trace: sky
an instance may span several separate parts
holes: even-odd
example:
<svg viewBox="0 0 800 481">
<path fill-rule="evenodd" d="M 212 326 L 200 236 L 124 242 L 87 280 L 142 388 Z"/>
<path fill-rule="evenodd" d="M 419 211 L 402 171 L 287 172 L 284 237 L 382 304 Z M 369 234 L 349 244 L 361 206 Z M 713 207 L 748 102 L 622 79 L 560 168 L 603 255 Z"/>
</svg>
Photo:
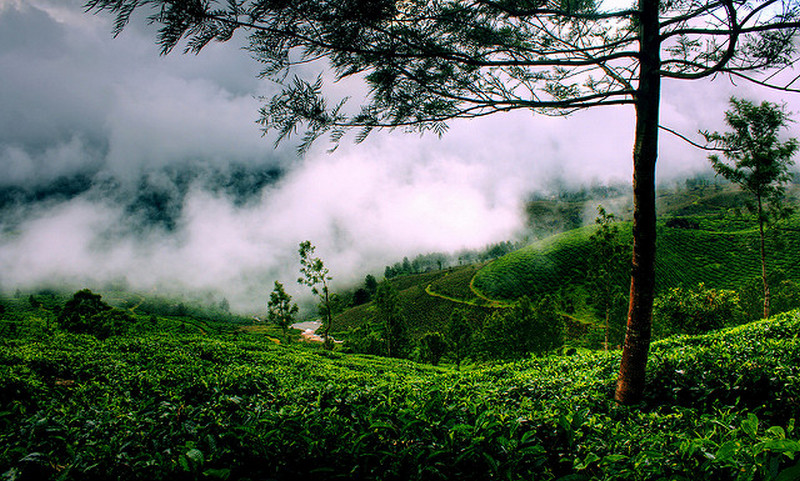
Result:
<svg viewBox="0 0 800 481">
<path fill-rule="evenodd" d="M 226 298 L 237 311 L 261 310 L 276 279 L 295 297 L 309 296 L 306 288 L 298 285 L 297 244 L 310 239 L 340 287 L 360 281 L 366 273 L 382 274 L 384 266 L 421 253 L 480 247 L 518 237 L 524 231 L 523 201 L 556 185 L 577 186 L 592 183 L 630 183 L 634 116 L 631 107 L 604 108 L 557 119 L 521 112 L 452 123 L 444 137 L 378 131 L 360 145 L 347 138 L 333 154 L 323 141 L 300 159 L 290 141 L 275 147 L 256 125 L 261 97 L 277 93 L 275 84 L 257 78 L 258 64 L 241 49 L 242 39 L 211 45 L 198 55 L 159 55 L 152 27 L 137 19 L 118 38 L 112 38 L 110 17 L 83 13 L 83 0 L 0 0 L 0 275 L 0 288 L 8 292 L 50 284 L 82 287 L 114 282 L 147 292 L 209 291 Z M 790 112 L 800 112 L 798 99 L 717 78 L 713 84 L 664 82 L 661 124 L 695 137 L 699 129 L 723 130 L 723 114 L 730 96 L 786 102 Z M 663 133 L 658 166 L 658 181 L 665 182 L 708 170 L 705 153 Z M 359 85 L 336 85 L 333 90 L 344 95 Z M 788 135 L 797 136 L 797 124 Z"/>
</svg>

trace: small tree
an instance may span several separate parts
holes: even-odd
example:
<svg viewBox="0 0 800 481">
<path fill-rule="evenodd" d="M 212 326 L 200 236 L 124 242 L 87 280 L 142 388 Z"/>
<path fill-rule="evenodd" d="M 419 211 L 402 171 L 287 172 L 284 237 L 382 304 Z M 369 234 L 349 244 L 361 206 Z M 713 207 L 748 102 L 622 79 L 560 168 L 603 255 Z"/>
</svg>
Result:
<svg viewBox="0 0 800 481">
<path fill-rule="evenodd" d="M 437 366 L 439 362 L 447 350 L 447 343 L 441 333 L 437 332 L 428 332 L 419 340 L 420 358 L 421 361 Z"/>
<path fill-rule="evenodd" d="M 289 344 L 288 329 L 294 322 L 294 316 L 298 311 L 298 307 L 296 303 L 292 303 L 292 297 L 284 291 L 284 286 L 279 282 L 275 280 L 274 288 L 270 295 L 270 298 L 267 305 L 268 311 L 268 321 L 276 325 L 282 329 L 284 341 Z"/>
<path fill-rule="evenodd" d="M 597 205 L 598 215 L 594 222 L 600 227 L 590 237 L 591 253 L 586 285 L 590 295 L 590 304 L 598 310 L 603 320 L 604 340 L 604 350 L 608 350 L 609 341 L 610 319 L 617 307 L 625 300 L 624 283 L 627 263 L 630 253 L 620 239 L 618 226 L 614 225 L 615 220 L 613 214 L 606 211 L 602 205 Z"/>
<path fill-rule="evenodd" d="M 466 314 L 463 310 L 454 310 L 451 314 L 448 324 L 446 334 L 446 338 L 449 345 L 450 349 L 455 357 L 457 370 L 460 370 L 460 365 L 462 361 L 471 348 L 473 334 L 472 329 L 467 319 Z"/>
<path fill-rule="evenodd" d="M 702 132 L 706 139 L 722 149 L 727 162 L 715 154 L 708 157 L 715 171 L 753 196 L 755 203 L 748 207 L 756 215 L 759 228 L 761 271 L 763 294 L 763 318 L 769 317 L 770 307 L 770 294 L 766 264 L 765 227 L 771 222 L 785 217 L 789 212 L 783 202 L 785 194 L 785 184 L 793 178 L 788 169 L 793 163 L 792 159 L 798 148 L 798 141 L 793 138 L 781 143 L 778 138 L 779 131 L 787 127 L 789 119 L 782 107 L 766 101 L 758 105 L 746 100 L 731 98 L 730 103 L 732 108 L 725 113 L 725 121 L 732 131 L 721 134 L 717 132 Z"/>
<path fill-rule="evenodd" d="M 99 338 L 106 338 L 111 335 L 121 333 L 132 323 L 131 317 L 121 310 L 114 309 L 103 301 L 100 294 L 94 294 L 90 289 L 84 289 L 75 293 L 71 299 L 66 302 L 59 315 L 57 320 L 62 329 L 70 332 L 93 335 Z"/>
<path fill-rule="evenodd" d="M 333 278 L 329 275 L 329 271 L 324 265 L 323 261 L 317 257 L 313 257 L 316 248 L 309 241 L 304 241 L 299 244 L 299 251 L 302 277 L 298 278 L 297 282 L 304 285 L 311 287 L 312 293 L 320 299 L 320 306 L 319 310 L 322 318 L 324 346 L 331 350 L 333 346 L 330 337 L 330 331 L 332 327 L 333 317 L 333 310 L 331 294 L 329 289 L 328 282 Z"/>
<path fill-rule="evenodd" d="M 367 274 L 364 283 L 364 287 L 371 297 L 373 295 L 377 292 L 378 283 L 375 277 L 371 274 Z"/>
<path fill-rule="evenodd" d="M 400 300 L 397 292 L 389 281 L 383 281 L 378 286 L 375 297 L 375 301 L 383 321 L 387 355 L 390 357 L 405 357 L 409 341 L 405 321 L 402 315 L 400 304 Z"/>
</svg>

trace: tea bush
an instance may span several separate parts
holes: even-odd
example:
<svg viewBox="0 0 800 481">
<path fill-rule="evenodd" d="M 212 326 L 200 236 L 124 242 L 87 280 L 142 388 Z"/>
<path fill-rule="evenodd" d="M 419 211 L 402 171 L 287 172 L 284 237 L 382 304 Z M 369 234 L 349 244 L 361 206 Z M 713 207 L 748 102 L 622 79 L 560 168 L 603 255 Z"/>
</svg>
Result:
<svg viewBox="0 0 800 481">
<path fill-rule="evenodd" d="M 618 354 L 586 351 L 492 364 L 462 372 L 400 360 L 279 346 L 256 337 L 150 334 L 99 339 L 91 335 L 56 332 L 48 335 L 0 339 L 0 475 L 5 479 L 186 479 L 253 479 L 480 480 L 498 478 L 514 480 L 796 479 L 800 449 L 794 423 L 799 410 L 800 316 L 796 311 L 767 320 L 704 335 L 674 337 L 653 344 L 646 402 L 634 408 L 617 407 L 611 399 L 619 360 Z"/>
<path fill-rule="evenodd" d="M 744 319 L 740 304 L 738 294 L 734 291 L 719 289 L 708 289 L 701 283 L 694 288 L 686 288 L 678 287 L 670 289 L 655 300 L 653 317 L 655 329 L 662 335 L 679 334 L 699 334 L 724 327 L 738 324 Z"/>
</svg>

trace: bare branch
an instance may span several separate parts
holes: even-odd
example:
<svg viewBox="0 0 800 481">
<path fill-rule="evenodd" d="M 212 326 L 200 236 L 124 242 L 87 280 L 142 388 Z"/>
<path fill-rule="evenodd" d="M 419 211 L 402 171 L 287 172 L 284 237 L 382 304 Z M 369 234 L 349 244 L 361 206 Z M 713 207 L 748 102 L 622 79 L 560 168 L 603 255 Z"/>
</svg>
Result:
<svg viewBox="0 0 800 481">
<path fill-rule="evenodd" d="M 710 147 L 707 145 L 702 145 L 697 143 L 680 133 L 672 129 L 662 125 L 659 125 L 659 129 L 663 130 L 672 134 L 676 136 L 687 143 L 697 148 L 708 151 L 712 151 L 723 152 L 727 150 L 725 149 L 714 147 Z"/>
</svg>

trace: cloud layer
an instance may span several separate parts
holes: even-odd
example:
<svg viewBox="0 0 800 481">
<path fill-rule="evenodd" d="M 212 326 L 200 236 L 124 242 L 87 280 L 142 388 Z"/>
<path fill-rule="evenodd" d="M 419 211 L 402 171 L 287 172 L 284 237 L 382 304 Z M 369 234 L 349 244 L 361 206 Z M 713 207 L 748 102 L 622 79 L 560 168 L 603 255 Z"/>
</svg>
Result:
<svg viewBox="0 0 800 481">
<path fill-rule="evenodd" d="M 234 308 L 244 310 L 262 307 L 274 279 L 282 280 L 295 296 L 307 294 L 292 282 L 297 276 L 297 243 L 310 239 L 340 284 L 350 283 L 407 255 L 482 246 L 514 237 L 524 226 L 522 202 L 533 192 L 547 190 L 555 180 L 570 186 L 596 182 L 630 182 L 634 114 L 631 108 L 607 108 L 560 119 L 518 113 L 453 123 L 444 138 L 378 132 L 360 146 L 346 142 L 332 155 L 321 144 L 302 160 L 296 157 L 290 144 L 274 149 L 255 123 L 260 96 L 269 95 L 274 86 L 256 79 L 257 65 L 236 44 L 213 45 L 198 56 L 159 56 L 150 27 L 138 20 L 117 39 L 111 39 L 109 18 L 82 14 L 82 0 L 0 0 L 0 164 L 5 174 L 0 180 L 0 287 L 6 290 L 56 282 L 77 286 L 123 280 L 136 289 L 213 290 L 229 298 Z M 766 94 L 720 81 L 714 85 L 665 83 L 661 120 L 669 127 L 691 134 L 700 129 L 722 129 L 722 113 L 731 94 L 759 99 Z M 705 155 L 664 134 L 658 173 L 662 180 L 705 169 Z"/>
</svg>

